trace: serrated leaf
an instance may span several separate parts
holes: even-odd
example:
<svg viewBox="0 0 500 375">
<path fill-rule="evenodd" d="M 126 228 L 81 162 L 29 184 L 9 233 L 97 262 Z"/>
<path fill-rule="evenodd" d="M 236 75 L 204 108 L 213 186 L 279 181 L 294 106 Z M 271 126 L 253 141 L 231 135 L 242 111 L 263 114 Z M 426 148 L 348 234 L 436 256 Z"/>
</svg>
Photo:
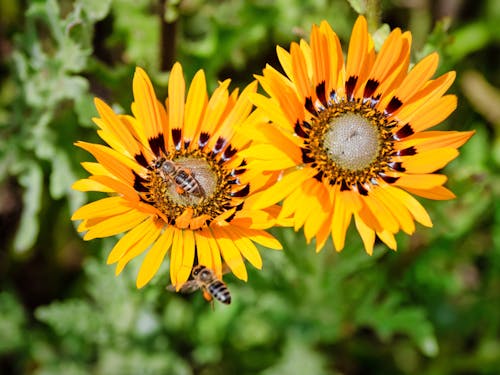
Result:
<svg viewBox="0 0 500 375">
<path fill-rule="evenodd" d="M 355 11 L 356 13 L 360 14 L 364 14 L 366 11 L 366 1 L 364 0 L 348 0 L 348 2 Z"/>
<path fill-rule="evenodd" d="M 23 307 L 15 297 L 9 293 L 5 292 L 0 292 L 0 337 L 2 338 L 0 341 L 0 353 L 6 353 L 20 347 L 24 342 L 23 331 L 23 327 L 25 323 L 25 317 Z"/>
<path fill-rule="evenodd" d="M 84 11 L 90 20 L 93 22 L 99 21 L 105 18 L 109 13 L 112 0 L 80 0 L 76 2 L 75 6 L 81 6 Z"/>
<path fill-rule="evenodd" d="M 401 298 L 394 292 L 381 301 L 379 299 L 379 293 L 375 289 L 365 296 L 363 302 L 358 307 L 355 314 L 355 320 L 358 325 L 371 327 L 383 341 L 387 341 L 397 334 L 403 334 L 409 337 L 424 354 L 430 356 L 435 356 L 438 352 L 438 348 L 437 341 L 434 334 L 434 329 L 422 308 L 415 306 L 405 306 L 401 305 Z"/>
<path fill-rule="evenodd" d="M 91 50 L 86 48 L 82 48 L 81 44 L 74 41 L 70 38 L 65 38 L 64 43 L 60 45 L 58 50 L 54 58 L 61 61 L 61 70 L 68 72 L 76 73 L 82 71 L 86 67 L 87 63 L 87 57 L 91 54 Z"/>
<path fill-rule="evenodd" d="M 92 308 L 90 304 L 83 300 L 67 300 L 63 302 L 54 302 L 47 306 L 41 306 L 35 310 L 35 316 L 38 320 L 47 324 L 53 328 L 59 335 L 74 335 L 92 340 L 93 335 L 98 332 L 101 324 L 100 314 Z"/>
<path fill-rule="evenodd" d="M 71 188 L 71 184 L 77 179 L 72 170 L 70 162 L 67 154 L 60 150 L 57 150 L 55 155 L 52 159 L 52 172 L 50 176 L 50 194 L 53 199 L 59 199 L 63 197 Z"/>
<path fill-rule="evenodd" d="M 39 219 L 38 214 L 40 210 L 43 186 L 43 174 L 41 169 L 36 163 L 30 163 L 19 178 L 20 185 L 24 188 L 23 197 L 23 209 L 18 230 L 14 239 L 14 250 L 20 253 L 24 252 L 31 248 L 35 242 L 39 231 Z"/>
</svg>

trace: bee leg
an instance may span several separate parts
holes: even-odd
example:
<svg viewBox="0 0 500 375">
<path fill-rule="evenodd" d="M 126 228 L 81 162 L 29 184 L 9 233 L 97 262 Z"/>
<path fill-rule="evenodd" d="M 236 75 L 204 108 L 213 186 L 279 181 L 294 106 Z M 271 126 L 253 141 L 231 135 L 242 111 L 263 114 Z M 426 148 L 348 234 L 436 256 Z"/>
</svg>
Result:
<svg viewBox="0 0 500 375">
<path fill-rule="evenodd" d="M 179 195 L 183 195 L 185 192 L 186 191 L 179 186 L 176 186 L 176 191 Z"/>
</svg>

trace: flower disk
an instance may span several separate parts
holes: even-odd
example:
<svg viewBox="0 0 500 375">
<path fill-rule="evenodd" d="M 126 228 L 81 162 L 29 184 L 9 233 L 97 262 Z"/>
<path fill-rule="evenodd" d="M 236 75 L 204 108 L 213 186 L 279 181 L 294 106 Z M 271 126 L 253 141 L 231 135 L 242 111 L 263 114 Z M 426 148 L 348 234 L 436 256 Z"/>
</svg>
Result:
<svg viewBox="0 0 500 375">
<path fill-rule="evenodd" d="M 258 172 L 248 168 L 242 154 L 256 146 L 237 131 L 252 121 L 249 115 L 252 109 L 248 96 L 256 91 L 257 83 L 251 83 L 238 97 L 238 91 L 228 92 L 229 80 L 222 82 L 209 99 L 207 95 L 204 71 L 196 73 L 185 99 L 185 83 L 181 66 L 177 62 L 172 68 L 165 107 L 157 100 L 150 80 L 142 69 L 137 68 L 133 82 L 134 102 L 132 106 L 133 116 L 115 114 L 112 109 L 99 99 L 95 101 L 100 117 L 93 120 L 99 127 L 98 134 L 109 146 L 80 142 L 75 143 L 96 157 L 97 162 L 81 164 L 92 176 L 76 182 L 73 187 L 78 190 L 108 192 L 111 196 L 83 206 L 74 213 L 72 220 L 82 220 L 78 230 L 86 232 L 84 239 L 101 238 L 127 232 L 115 245 L 108 257 L 108 264 L 117 263 L 116 274 L 120 273 L 128 262 L 148 250 L 137 276 L 137 287 L 143 287 L 155 275 L 170 249 L 170 282 L 178 289 L 188 280 L 194 264 L 202 264 L 211 269 L 221 278 L 223 261 L 239 279 L 247 280 L 244 258 L 260 270 L 262 261 L 255 242 L 273 249 L 281 249 L 280 243 L 263 230 L 275 225 L 278 211 L 275 206 L 252 208 L 251 199 L 256 192 L 263 189 L 268 180 Z"/>
<path fill-rule="evenodd" d="M 354 26 L 345 65 L 339 39 L 325 20 L 318 26 L 313 26 L 309 43 L 303 40 L 291 44 L 290 52 L 278 47 L 277 52 L 285 76 L 268 65 L 257 79 L 270 97 L 254 93 L 251 99 L 269 122 L 255 127 L 255 137 L 267 142 L 266 151 L 248 157 L 248 165 L 274 173 L 278 182 L 259 197 L 255 204 L 263 207 L 283 200 L 282 218 L 292 217 L 296 231 L 303 226 L 307 241 L 316 238 L 316 251 L 321 250 L 330 234 L 337 252 L 343 249 L 347 229 L 353 217 L 367 253 L 372 254 L 376 235 L 391 249 L 397 249 L 394 234 L 402 230 L 410 235 L 415 231 L 414 220 L 426 226 L 433 226 L 427 212 L 410 193 L 430 199 L 450 199 L 455 196 L 443 186 L 447 179 L 444 175 L 432 173 L 444 166 L 458 155 L 457 149 L 471 137 L 474 132 L 426 131 L 447 118 L 456 107 L 456 96 L 444 94 L 454 80 L 456 73 L 450 72 L 431 80 L 437 68 L 438 56 L 434 53 L 423 59 L 409 71 L 411 34 L 397 29 L 392 31 L 377 54 L 365 20 L 361 15 Z"/>
</svg>

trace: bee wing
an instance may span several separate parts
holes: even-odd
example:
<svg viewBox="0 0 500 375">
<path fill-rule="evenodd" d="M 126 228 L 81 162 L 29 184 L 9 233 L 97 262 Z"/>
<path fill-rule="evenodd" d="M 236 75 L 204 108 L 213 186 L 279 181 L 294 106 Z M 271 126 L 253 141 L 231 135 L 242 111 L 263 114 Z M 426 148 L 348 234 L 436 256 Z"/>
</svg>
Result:
<svg viewBox="0 0 500 375">
<path fill-rule="evenodd" d="M 183 284 L 179 290 L 180 293 L 187 294 L 191 293 L 199 289 L 200 287 L 198 282 L 194 280 L 190 280 Z M 176 292 L 176 287 L 171 284 L 166 287 L 167 290 L 172 292 Z"/>
</svg>

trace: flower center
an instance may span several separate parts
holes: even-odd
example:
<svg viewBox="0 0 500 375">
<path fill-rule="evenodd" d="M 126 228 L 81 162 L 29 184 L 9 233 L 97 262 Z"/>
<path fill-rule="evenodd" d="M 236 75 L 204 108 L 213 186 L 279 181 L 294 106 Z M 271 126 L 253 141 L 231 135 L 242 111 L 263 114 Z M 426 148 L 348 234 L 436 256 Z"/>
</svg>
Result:
<svg viewBox="0 0 500 375">
<path fill-rule="evenodd" d="M 370 104 L 358 100 L 352 101 L 330 101 L 327 106 L 315 108 L 315 114 L 310 120 L 297 124 L 294 132 L 305 140 L 301 150 L 303 163 L 319 171 L 315 178 L 330 184 L 341 184 L 348 187 L 369 182 L 389 170 L 394 140 L 392 130 L 396 125 L 396 121 L 391 121 L 382 113 L 373 108 Z"/>
<path fill-rule="evenodd" d="M 370 165 L 376 159 L 380 148 L 379 133 L 376 127 L 367 119 L 357 114 L 351 113 L 347 113 L 333 118 L 329 123 L 329 128 L 326 132 L 324 138 L 324 146 L 330 159 L 340 167 L 346 169 L 356 171 L 362 170 Z"/>
<path fill-rule="evenodd" d="M 210 224 L 213 219 L 229 221 L 243 203 L 243 199 L 249 192 L 249 185 L 241 184 L 239 177 L 245 170 L 243 166 L 229 169 L 224 163 L 231 158 L 221 159 L 206 154 L 200 150 L 191 151 L 181 150 L 168 155 L 161 153 L 147 166 L 148 172 L 146 176 L 135 175 L 134 187 L 140 194 L 142 201 L 153 206 L 161 212 L 164 220 L 169 224 L 178 225 L 184 229 L 188 224 L 191 229 L 199 229 Z"/>
</svg>

